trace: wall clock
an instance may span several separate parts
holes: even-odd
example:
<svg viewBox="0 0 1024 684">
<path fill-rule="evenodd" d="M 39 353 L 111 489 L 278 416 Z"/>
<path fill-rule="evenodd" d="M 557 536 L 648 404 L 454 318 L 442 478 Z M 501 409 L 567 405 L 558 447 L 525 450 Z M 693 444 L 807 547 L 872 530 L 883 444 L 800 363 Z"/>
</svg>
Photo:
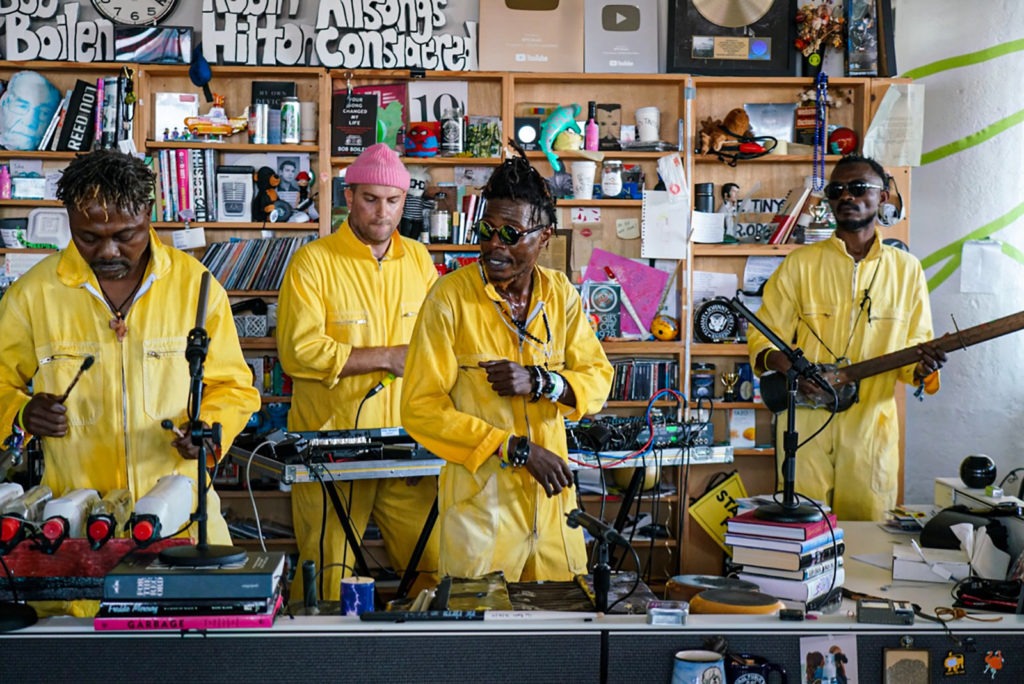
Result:
<svg viewBox="0 0 1024 684">
<path fill-rule="evenodd" d="M 102 16 L 118 24 L 139 26 L 144 25 L 155 24 L 172 12 L 179 0 L 92 0 L 92 4 Z"/>
</svg>

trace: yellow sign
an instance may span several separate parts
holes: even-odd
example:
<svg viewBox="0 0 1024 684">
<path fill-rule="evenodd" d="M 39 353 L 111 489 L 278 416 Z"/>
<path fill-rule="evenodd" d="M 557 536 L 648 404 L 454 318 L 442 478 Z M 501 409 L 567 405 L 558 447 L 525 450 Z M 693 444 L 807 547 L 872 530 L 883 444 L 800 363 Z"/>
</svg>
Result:
<svg viewBox="0 0 1024 684">
<path fill-rule="evenodd" d="M 731 556 L 731 548 L 724 543 L 726 531 L 726 521 L 738 513 L 738 499 L 746 498 L 747 494 L 738 473 L 733 474 L 711 489 L 689 507 L 689 513 L 724 551 Z"/>
</svg>

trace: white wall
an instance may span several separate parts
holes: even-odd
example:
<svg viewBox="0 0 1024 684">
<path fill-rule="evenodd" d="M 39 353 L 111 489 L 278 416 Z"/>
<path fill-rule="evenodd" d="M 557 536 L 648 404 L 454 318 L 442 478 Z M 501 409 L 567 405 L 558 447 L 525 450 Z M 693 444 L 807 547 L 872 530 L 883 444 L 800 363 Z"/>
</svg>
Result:
<svg viewBox="0 0 1024 684">
<path fill-rule="evenodd" d="M 909 503 L 930 503 L 935 476 L 954 476 L 964 455 L 983 452 L 996 460 L 1000 478 L 1012 468 L 1024 466 L 1024 449 L 1020 447 L 1024 408 L 1024 331 L 950 354 L 939 393 L 920 402 L 908 396 L 905 500 Z M 923 259 L 1010 213 L 1024 201 L 1024 124 L 1016 124 L 985 142 L 913 169 L 911 252 Z M 1024 4 L 1016 0 L 897 0 L 895 21 L 898 66 L 901 74 L 941 60 L 1024 39 Z M 974 64 L 942 71 L 917 79 L 927 86 L 923 154 L 983 130 L 1024 109 L 1024 49 Z M 952 314 L 961 329 L 1024 309 L 1024 264 L 1005 255 L 993 276 L 994 294 L 966 294 L 960 292 L 960 269 L 932 289 L 931 300 L 936 334 L 953 331 Z M 1024 252 L 1024 218 L 1016 218 L 990 236 Z M 929 279 L 937 276 L 947 260 L 926 268 Z"/>
</svg>

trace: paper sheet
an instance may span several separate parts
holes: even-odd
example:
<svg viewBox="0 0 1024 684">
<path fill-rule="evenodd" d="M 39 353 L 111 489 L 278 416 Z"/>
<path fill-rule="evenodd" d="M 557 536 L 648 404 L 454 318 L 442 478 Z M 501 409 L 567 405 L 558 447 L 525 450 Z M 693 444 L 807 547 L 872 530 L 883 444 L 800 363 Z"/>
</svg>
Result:
<svg viewBox="0 0 1024 684">
<path fill-rule="evenodd" d="M 663 292 L 670 277 L 669 273 L 625 257 L 595 247 L 592 252 L 589 263 L 584 274 L 584 280 L 603 282 L 609 279 L 604 270 L 605 265 L 611 268 L 622 288 L 624 295 L 628 297 L 644 326 L 642 330 L 638 328 L 628 313 L 624 309 L 621 319 L 622 333 L 627 334 L 647 334 Z"/>
<path fill-rule="evenodd" d="M 1002 253 L 1002 242 L 988 239 L 965 242 L 962 248 L 960 289 L 960 293 L 977 293 L 992 294 L 1005 291 L 1003 279 L 1002 268 L 1005 258 Z"/>
<path fill-rule="evenodd" d="M 702 212 L 693 211 L 692 220 L 691 238 L 694 243 L 722 243 L 724 239 L 725 224 L 724 215 L 720 213 Z"/>
<path fill-rule="evenodd" d="M 861 154 L 875 159 L 885 167 L 904 166 L 920 166 L 924 122 L 924 85 L 917 83 L 890 84 L 864 137 Z"/>
<path fill-rule="evenodd" d="M 641 256 L 645 258 L 685 259 L 687 255 L 687 218 L 689 214 L 689 196 L 683 192 L 684 200 L 671 201 L 669 193 L 664 191 L 652 191 L 644 190 L 642 204 L 641 247 Z M 717 215 L 720 225 L 723 220 L 722 215 Z"/>
<path fill-rule="evenodd" d="M 700 271 L 694 271 L 692 288 L 694 305 L 705 300 L 720 296 L 730 299 L 736 294 L 738 278 L 735 273 L 724 273 Z"/>
</svg>

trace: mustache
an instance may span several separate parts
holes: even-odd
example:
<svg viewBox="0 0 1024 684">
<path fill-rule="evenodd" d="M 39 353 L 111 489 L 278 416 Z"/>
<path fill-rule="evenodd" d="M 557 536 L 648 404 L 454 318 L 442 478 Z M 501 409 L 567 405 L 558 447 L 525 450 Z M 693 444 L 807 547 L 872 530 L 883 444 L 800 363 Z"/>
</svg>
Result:
<svg viewBox="0 0 1024 684">
<path fill-rule="evenodd" d="M 131 265 L 129 261 L 124 259 L 118 259 L 114 260 L 96 260 L 89 263 L 92 269 L 109 270 L 115 268 L 129 268 Z"/>
</svg>

